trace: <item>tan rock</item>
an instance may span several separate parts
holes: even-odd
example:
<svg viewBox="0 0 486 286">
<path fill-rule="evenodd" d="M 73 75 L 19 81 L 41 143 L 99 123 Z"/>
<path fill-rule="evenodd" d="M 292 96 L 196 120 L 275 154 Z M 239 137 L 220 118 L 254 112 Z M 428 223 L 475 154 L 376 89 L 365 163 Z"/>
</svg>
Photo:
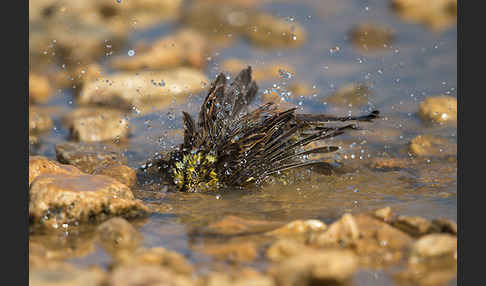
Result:
<svg viewBox="0 0 486 286">
<path fill-rule="evenodd" d="M 298 47 L 307 41 L 307 33 L 304 27 L 296 22 L 288 21 L 277 18 L 269 14 L 261 13 L 252 13 L 250 16 L 249 26 L 244 31 L 244 33 L 248 38 L 250 42 L 256 45 L 267 48 L 284 47 Z"/>
<path fill-rule="evenodd" d="M 128 186 L 132 187 L 136 186 L 137 182 L 137 178 L 136 171 L 130 167 L 125 165 L 116 165 L 110 165 L 106 167 L 97 168 L 92 174 L 99 175 L 105 175 L 111 177 Z"/>
<path fill-rule="evenodd" d="M 352 28 L 350 35 L 351 41 L 355 47 L 361 50 L 366 51 L 373 51 L 378 50 L 385 49 L 391 45 L 394 39 L 395 32 L 393 29 L 372 23 L 362 23 Z"/>
<path fill-rule="evenodd" d="M 457 122 L 457 99 L 453 97 L 449 96 L 437 96 L 433 97 L 427 97 L 424 101 L 420 103 L 419 115 L 423 120 L 438 123 L 453 123 Z"/>
<path fill-rule="evenodd" d="M 391 208 L 392 207 L 386 207 L 374 211 L 372 214 L 375 218 L 382 220 L 384 222 L 389 223 L 393 220 L 395 216 Z"/>
<path fill-rule="evenodd" d="M 37 134 L 40 133 L 45 132 L 49 130 L 53 127 L 53 123 L 49 115 L 45 111 L 43 112 L 42 110 L 35 107 L 29 107 L 29 133 Z"/>
<path fill-rule="evenodd" d="M 266 252 L 266 256 L 269 260 L 277 262 L 283 261 L 289 258 L 294 256 L 299 255 L 305 252 L 312 252 L 313 249 L 301 243 L 294 240 L 288 239 L 280 239 L 274 243 L 268 248 Z"/>
<path fill-rule="evenodd" d="M 77 168 L 73 166 L 61 164 L 55 161 L 49 160 L 48 158 L 41 156 L 29 156 L 29 186 L 35 178 L 41 175 L 50 174 L 62 174 L 69 175 L 82 174 L 83 172 Z"/>
<path fill-rule="evenodd" d="M 222 260 L 227 260 L 235 262 L 249 262 L 255 260 L 258 254 L 257 247 L 253 242 L 248 241 L 246 242 L 240 242 L 220 243 L 212 245 L 204 245 L 204 247 L 200 249 L 200 251 L 217 259 Z"/>
<path fill-rule="evenodd" d="M 75 140 L 86 142 L 95 142 L 124 139 L 131 133 L 131 126 L 122 111 L 100 107 L 83 107 L 75 110 L 64 119 L 65 123 L 69 126 L 71 137 Z"/>
<path fill-rule="evenodd" d="M 175 273 L 164 267 L 155 265 L 132 265 L 128 266 L 121 266 L 114 269 L 106 284 L 108 286 L 137 286 L 141 285 L 154 286 L 190 286 L 194 285 L 194 281 L 187 277 Z"/>
<path fill-rule="evenodd" d="M 70 175 L 58 174 L 51 174 L 39 176 L 31 183 L 30 188 L 29 214 L 31 222 L 36 223 L 48 227 L 57 228 L 63 225 L 68 225 L 89 222 L 100 222 L 114 216 L 122 216 L 127 218 L 144 216 L 150 211 L 140 200 L 135 200 L 133 194 L 127 186 L 110 177 L 101 175 L 75 174 Z"/>
<path fill-rule="evenodd" d="M 247 233 L 252 233 L 263 232 L 275 226 L 275 223 L 266 221 L 254 220 L 246 219 L 235 216 L 227 216 L 220 220 L 209 224 L 207 228 L 208 232 L 217 234 L 226 235 L 235 235 Z"/>
<path fill-rule="evenodd" d="M 208 52 L 208 44 L 203 35 L 193 30 L 187 29 L 182 29 L 174 34 L 163 38 L 150 44 L 148 49 L 137 52 L 135 56 L 115 58 L 110 64 L 116 69 L 129 70 L 154 69 L 161 69 L 172 68 L 180 66 L 191 66 L 197 68 L 203 68 L 206 64 L 206 55 Z"/>
<path fill-rule="evenodd" d="M 369 164 L 370 167 L 375 169 L 386 170 L 393 170 L 406 168 L 410 166 L 411 165 L 411 161 L 401 158 L 394 158 L 378 157 L 376 158 L 372 158 Z"/>
<path fill-rule="evenodd" d="M 313 232 L 321 232 L 327 230 L 327 225 L 319 220 L 312 219 L 308 220 L 296 220 L 289 223 L 277 229 L 267 233 L 267 234 L 277 236 L 297 236 L 308 233 Z"/>
<path fill-rule="evenodd" d="M 65 263 L 62 264 L 58 263 L 58 266 L 46 268 L 35 268 L 31 270 L 29 268 L 29 285 L 48 286 L 59 286 L 63 285 L 76 286 L 96 286 L 101 285 L 105 282 L 107 275 L 104 271 L 97 267 L 92 267 L 83 269 L 74 267 Z"/>
<path fill-rule="evenodd" d="M 263 81 L 274 80 L 280 78 L 282 72 L 295 73 L 295 69 L 287 64 L 275 62 L 270 62 L 263 64 L 252 64 L 252 77 L 256 82 Z M 239 59 L 231 58 L 226 60 L 221 63 L 221 69 L 223 72 L 227 72 L 233 75 L 237 75 L 241 70 L 247 68 L 248 65 L 251 65 L 249 63 Z"/>
<path fill-rule="evenodd" d="M 351 83 L 343 86 L 337 91 L 328 96 L 323 99 L 326 102 L 334 105 L 349 106 L 359 107 L 368 104 L 369 98 L 371 94 L 372 96 L 372 91 L 364 84 Z"/>
<path fill-rule="evenodd" d="M 312 236 L 312 243 L 320 246 L 333 245 L 337 244 L 338 242 L 344 245 L 350 244 L 360 238 L 360 234 L 359 229 L 355 219 L 351 214 L 344 214 L 341 219 L 334 223 L 330 225 L 324 233 Z"/>
<path fill-rule="evenodd" d="M 442 218 L 438 218 L 440 219 L 436 219 L 432 220 L 432 224 L 436 227 L 435 228 L 439 229 L 441 233 L 448 233 L 453 235 L 457 235 L 457 223 L 454 222 L 448 219 Z"/>
<path fill-rule="evenodd" d="M 29 101 L 35 103 L 46 103 L 50 96 L 52 91 L 47 77 L 43 76 L 33 73 L 29 73 Z"/>
<path fill-rule="evenodd" d="M 209 81 L 206 76 L 197 70 L 183 67 L 170 70 L 153 72 L 149 71 L 139 72 L 122 72 L 104 76 L 101 80 L 86 83 L 83 87 L 79 97 L 79 103 L 84 104 L 100 104 L 126 108 L 131 108 L 135 110 L 141 105 L 149 103 L 152 105 L 167 106 L 175 100 L 179 102 L 185 101 L 188 95 L 192 93 L 197 93 L 204 90 Z"/>
<path fill-rule="evenodd" d="M 440 156 L 457 155 L 457 145 L 444 138 L 433 135 L 427 134 L 419 135 L 414 138 L 410 141 L 409 148 L 411 153 L 416 156 Z"/>
<path fill-rule="evenodd" d="M 339 250 L 328 250 L 311 253 L 306 253 L 292 257 L 276 265 L 272 265 L 268 272 L 275 277 L 278 285 L 286 286 L 293 285 L 315 285 L 329 283 L 341 283 L 350 279 L 356 271 L 358 266 L 358 262 L 357 258 L 351 251 Z"/>
<path fill-rule="evenodd" d="M 120 151 L 109 145 L 98 143 L 87 143 L 65 142 L 55 146 L 56 157 L 59 162 L 75 166 L 84 172 L 92 174 L 98 168 L 114 165 L 126 164 L 126 159 Z"/>
<path fill-rule="evenodd" d="M 415 237 L 419 237 L 429 233 L 438 232 L 438 230 L 431 222 L 424 218 L 416 216 L 398 216 L 397 219 L 392 222 L 393 226 Z"/>
<path fill-rule="evenodd" d="M 127 251 L 132 252 L 138 247 L 139 247 L 142 240 L 143 239 L 141 233 L 134 228 L 128 221 L 122 218 L 116 217 L 108 220 L 104 222 L 97 227 L 97 234 L 98 240 L 107 252 L 111 254 L 112 256 L 116 256 L 118 252 L 123 251 Z"/>
<path fill-rule="evenodd" d="M 193 268 L 185 258 L 180 254 L 160 247 L 148 248 L 150 249 L 143 248 L 139 248 L 132 252 L 120 252 L 116 257 L 115 266 L 135 266 L 142 265 L 162 267 L 178 275 L 189 276 L 193 273 Z"/>
<path fill-rule="evenodd" d="M 457 237 L 449 234 L 430 234 L 422 237 L 413 244 L 410 258 L 409 263 L 415 263 L 423 259 L 430 259 L 435 258 L 448 257 L 453 259 L 457 259 Z"/>
<path fill-rule="evenodd" d="M 457 0 L 433 0 L 425 2 L 418 0 L 392 0 L 392 5 L 393 9 L 404 21 L 416 23 L 423 23 L 428 27 L 435 30 L 442 30 L 453 26 L 456 21 L 457 15 Z"/>
</svg>

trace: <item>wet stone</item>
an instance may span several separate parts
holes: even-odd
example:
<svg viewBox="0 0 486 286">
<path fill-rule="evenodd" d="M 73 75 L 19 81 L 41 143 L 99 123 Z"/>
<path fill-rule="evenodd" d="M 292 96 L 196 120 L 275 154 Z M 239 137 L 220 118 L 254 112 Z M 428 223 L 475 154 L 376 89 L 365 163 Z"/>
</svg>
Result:
<svg viewBox="0 0 486 286">
<path fill-rule="evenodd" d="M 370 95 L 372 95 L 372 92 L 366 85 L 357 83 L 351 83 L 343 86 L 336 92 L 324 98 L 323 101 L 334 105 L 359 107 L 368 104 Z"/>
<path fill-rule="evenodd" d="M 29 133 L 37 134 L 48 131 L 53 127 L 53 123 L 50 117 L 46 112 L 41 109 L 34 107 L 29 107 Z"/>
<path fill-rule="evenodd" d="M 363 23 L 356 26 L 352 29 L 350 33 L 351 41 L 355 47 L 361 50 L 368 51 L 380 50 L 388 48 L 392 44 L 394 37 L 395 31 L 387 27 L 372 23 Z"/>
<path fill-rule="evenodd" d="M 126 164 L 126 159 L 120 151 L 108 145 L 97 143 L 86 143 L 64 142 L 66 143 L 59 144 L 55 146 L 56 157 L 58 161 L 64 164 L 69 164 L 75 166 L 84 172 L 89 173 L 93 173 L 97 168 L 110 166 L 111 165 L 115 165 Z"/>
<path fill-rule="evenodd" d="M 125 117 L 125 113 L 118 110 L 99 107 L 83 107 L 75 110 L 69 115 L 64 118 L 64 122 L 69 126 L 70 134 L 71 138 L 77 141 L 88 142 L 99 142 L 113 140 L 119 140 L 128 137 L 131 132 L 131 126 Z"/>
<path fill-rule="evenodd" d="M 286 286 L 295 285 L 320 285 L 338 283 L 342 283 L 349 280 L 357 270 L 358 264 L 357 257 L 351 251 L 341 250 L 328 250 L 311 253 L 306 253 L 294 256 L 276 265 L 272 265 L 268 272 L 275 277 L 278 285 Z"/>
<path fill-rule="evenodd" d="M 399 158 L 393 158 L 379 157 L 377 158 L 372 158 L 368 164 L 370 168 L 386 171 L 393 170 L 397 170 L 409 167 L 411 165 L 411 161 L 407 159 Z"/>
<path fill-rule="evenodd" d="M 292 239 L 279 239 L 268 248 L 266 252 L 266 256 L 270 261 L 278 262 L 283 261 L 291 257 L 302 254 L 302 253 L 316 251 L 309 247 L 304 244 L 299 242 Z"/>
<path fill-rule="evenodd" d="M 61 164 L 55 161 L 49 160 L 48 158 L 41 156 L 29 156 L 29 186 L 35 178 L 41 175 L 50 174 L 59 174 L 70 175 L 83 174 L 83 172 L 77 168 L 73 166 Z"/>
<path fill-rule="evenodd" d="M 130 189 L 125 185 L 110 177 L 101 175 L 75 174 L 70 175 L 58 174 L 51 174 L 37 177 L 30 185 L 30 190 L 29 215 L 31 223 L 35 223 L 46 227 L 57 228 L 67 225 L 91 222 L 100 222 L 114 216 L 122 216 L 128 218 L 144 216 L 150 211 L 141 201 L 135 199 Z"/>
<path fill-rule="evenodd" d="M 434 30 L 444 30 L 454 25 L 457 17 L 457 0 L 433 0 L 425 2 L 420 0 L 392 0 L 392 8 L 404 21 L 416 23 L 421 23 Z"/>
<path fill-rule="evenodd" d="M 106 286 L 138 286 L 142 285 L 153 286 L 164 286 L 168 285 L 175 286 L 190 286 L 194 285 L 194 281 L 187 277 L 177 274 L 162 266 L 152 265 L 131 265 L 129 266 L 121 266 L 114 269 L 111 275 L 107 280 Z"/>
<path fill-rule="evenodd" d="M 190 29 L 183 29 L 173 34 L 149 44 L 141 44 L 141 47 L 134 48 L 137 50 L 136 56 L 115 58 L 111 63 L 111 66 L 117 69 L 128 70 L 153 69 L 151 70 L 173 68 L 179 66 L 189 66 L 197 68 L 202 68 L 207 64 L 206 55 L 208 52 L 208 44 L 205 38 L 199 33 Z M 143 49 L 144 46 L 148 46 L 147 48 Z"/>
<path fill-rule="evenodd" d="M 97 232 L 98 240 L 107 252 L 111 254 L 112 256 L 116 256 L 118 252 L 123 251 L 133 252 L 140 244 L 142 240 L 142 236 L 140 232 L 135 229 L 135 227 L 126 220 L 122 218 L 116 217 L 108 220 L 104 222 L 97 227 Z"/>
<path fill-rule="evenodd" d="M 454 222 L 448 219 L 442 218 L 438 218 L 440 219 L 436 219 L 432 220 L 432 224 L 438 229 L 439 229 L 441 233 L 448 233 L 453 235 L 457 235 L 457 223 Z"/>
<path fill-rule="evenodd" d="M 203 91 L 209 81 L 207 77 L 200 71 L 192 68 L 181 67 L 169 70 L 163 71 L 123 72 L 107 75 L 98 80 L 87 83 L 83 86 L 78 99 L 80 104 L 97 104 L 106 105 L 134 110 L 141 109 L 144 104 L 156 105 L 159 108 L 167 107 L 176 102 L 181 103 L 185 101 L 188 95 Z"/>
<path fill-rule="evenodd" d="M 326 231 L 327 225 L 319 220 L 310 219 L 312 220 L 299 220 L 293 221 L 275 230 L 269 232 L 266 234 L 270 235 L 282 237 L 290 236 L 298 236 L 308 234 L 312 232 L 321 232 Z"/>
<path fill-rule="evenodd" d="M 410 217 L 412 216 L 398 216 L 397 219 L 392 222 L 392 226 L 401 230 L 409 234 L 414 237 L 419 237 L 429 233 L 439 232 L 439 229 L 429 221 L 424 218 L 416 216 Z"/>
<path fill-rule="evenodd" d="M 436 96 L 434 97 L 427 97 L 424 101 L 420 103 L 419 112 L 420 117 L 426 122 L 445 123 L 453 123 L 457 122 L 457 99 L 453 97 L 449 96 Z"/>
<path fill-rule="evenodd" d="M 246 242 L 235 242 L 210 244 L 206 244 L 198 251 L 200 251 L 217 259 L 222 260 L 234 262 L 248 262 L 252 261 L 256 259 L 258 255 L 257 247 L 255 243 L 248 241 Z"/>
<path fill-rule="evenodd" d="M 217 222 L 210 223 L 207 227 L 206 232 L 223 235 L 238 235 L 248 233 L 255 233 L 267 231 L 270 228 L 274 227 L 275 223 L 267 221 L 254 220 L 246 219 L 235 216 L 229 216 L 225 217 Z"/>
<path fill-rule="evenodd" d="M 457 259 L 457 237 L 453 235 L 447 234 L 430 234 L 422 237 L 413 244 L 411 252 L 411 256 L 409 260 L 410 263 L 416 263 L 423 259 L 434 259 L 447 257 L 453 259 Z"/>
<path fill-rule="evenodd" d="M 260 64 L 252 65 L 252 77 L 256 82 L 262 81 L 266 81 L 275 80 L 280 78 L 282 72 L 293 74 L 295 73 L 295 69 L 287 64 L 275 62 L 267 62 L 264 64 Z M 247 68 L 248 64 L 247 62 L 239 59 L 231 58 L 226 60 L 221 63 L 221 70 L 229 73 L 233 75 L 237 75 L 241 70 Z"/>
<path fill-rule="evenodd" d="M 212 272 L 207 275 L 201 279 L 201 286 L 218 286 L 235 285 L 242 286 L 246 285 L 263 286 L 271 286 L 276 285 L 273 278 L 260 273 L 254 270 L 248 269 L 243 269 L 234 273 L 220 272 Z"/>
<path fill-rule="evenodd" d="M 414 138 L 410 141 L 409 148 L 412 155 L 419 156 L 449 156 L 453 156 L 457 154 L 457 145 L 444 138 L 438 136 L 427 134 L 419 135 Z"/>
<path fill-rule="evenodd" d="M 116 257 L 114 267 L 123 266 L 132 266 L 142 265 L 162 267 L 179 275 L 190 276 L 193 272 L 193 268 L 186 259 L 180 254 L 161 247 L 156 247 L 152 248 L 139 248 L 132 252 L 120 252 Z"/>
<path fill-rule="evenodd" d="M 58 267 L 52 268 L 41 268 L 29 269 L 29 285 L 46 286 L 96 286 L 103 285 L 108 275 L 104 271 L 97 267 L 93 267 L 82 269 L 76 268 L 68 264 L 63 264 Z"/>
<path fill-rule="evenodd" d="M 37 74 L 33 73 L 29 73 L 29 102 L 36 103 L 46 103 L 49 98 L 52 94 L 51 93 L 51 88 L 47 77 Z"/>
<path fill-rule="evenodd" d="M 372 214 L 375 218 L 379 219 L 384 222 L 389 223 L 393 220 L 395 216 L 391 208 L 392 207 L 386 207 L 377 210 L 372 213 Z"/>
<path fill-rule="evenodd" d="M 130 167 L 125 165 L 116 164 L 114 165 L 110 165 L 106 167 L 101 167 L 94 170 L 93 174 L 98 175 L 105 175 L 111 177 L 128 186 L 132 187 L 136 186 L 137 182 L 137 175 L 135 170 Z"/>
</svg>

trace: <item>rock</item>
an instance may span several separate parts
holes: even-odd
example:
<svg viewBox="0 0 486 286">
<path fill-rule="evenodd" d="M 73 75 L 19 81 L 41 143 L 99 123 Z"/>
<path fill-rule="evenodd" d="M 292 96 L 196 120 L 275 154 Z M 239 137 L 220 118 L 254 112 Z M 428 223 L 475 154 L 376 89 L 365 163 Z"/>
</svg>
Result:
<svg viewBox="0 0 486 286">
<path fill-rule="evenodd" d="M 442 233 L 446 233 L 454 235 L 457 235 L 457 224 L 454 222 L 448 219 L 442 218 L 438 219 L 436 219 L 432 220 L 432 223 L 435 229 L 436 227 Z"/>
<path fill-rule="evenodd" d="M 59 286 L 63 285 L 76 286 L 96 286 L 103 285 L 108 275 L 104 271 L 97 267 L 92 267 L 85 269 L 76 268 L 68 264 L 65 263 L 56 267 L 42 268 L 29 269 L 29 285 L 46 286 Z"/>
<path fill-rule="evenodd" d="M 110 166 L 98 168 L 92 174 L 101 175 L 105 175 L 111 177 L 128 186 L 132 187 L 136 186 L 137 182 L 137 178 L 136 171 L 130 167 L 125 165 L 110 165 Z"/>
<path fill-rule="evenodd" d="M 373 23 L 363 23 L 356 26 L 351 30 L 350 35 L 351 41 L 355 47 L 361 50 L 368 51 L 373 51 L 375 50 L 386 49 L 393 43 L 395 31 L 387 27 L 383 27 Z"/>
<path fill-rule="evenodd" d="M 386 207 L 374 211 L 372 214 L 374 217 L 384 222 L 389 223 L 393 220 L 395 216 L 393 212 L 392 211 L 391 207 Z"/>
<path fill-rule="evenodd" d="M 307 41 L 307 33 L 304 27 L 294 21 L 290 22 L 283 19 L 277 18 L 269 14 L 263 13 L 251 13 L 247 28 L 243 30 L 244 33 L 250 42 L 258 46 L 267 48 L 286 47 L 298 47 Z"/>
<path fill-rule="evenodd" d="M 35 107 L 29 107 L 29 133 L 37 134 L 40 133 L 45 132 L 49 130 L 53 127 L 53 123 L 47 112 L 43 112 L 42 110 Z"/>
<path fill-rule="evenodd" d="M 219 260 L 226 260 L 234 262 L 248 262 L 252 261 L 256 259 L 258 255 L 257 246 L 252 242 L 249 241 L 245 242 L 238 242 L 222 243 L 218 243 L 213 245 L 209 245 L 205 244 L 199 251 L 211 256 Z"/>
<path fill-rule="evenodd" d="M 183 256 L 175 252 L 167 250 L 161 247 L 155 247 L 149 249 L 143 248 L 139 248 L 132 252 L 120 252 L 116 257 L 115 266 L 131 266 L 131 267 L 143 265 L 162 267 L 178 275 L 189 276 L 193 273 L 193 268 Z"/>
<path fill-rule="evenodd" d="M 392 0 L 392 7 L 399 17 L 408 22 L 419 23 L 423 23 L 428 27 L 435 30 L 442 30 L 451 27 L 456 22 L 457 14 L 457 0 L 433 0 L 426 2 L 418 0 Z"/>
<path fill-rule="evenodd" d="M 328 103 L 335 105 L 360 107 L 366 105 L 369 101 L 369 97 L 373 92 L 364 84 L 351 83 L 343 86 L 337 91 L 326 97 L 323 100 Z"/>
<path fill-rule="evenodd" d="M 83 172 L 77 168 L 73 166 L 60 164 L 60 163 L 50 160 L 48 158 L 41 156 L 29 156 L 29 186 L 35 178 L 41 175 L 50 174 L 58 174 L 71 175 L 82 174 Z"/>
<path fill-rule="evenodd" d="M 86 83 L 83 87 L 78 98 L 80 104 L 101 104 L 124 108 L 128 108 L 136 110 L 145 104 L 156 105 L 162 107 L 166 107 L 173 103 L 174 100 L 185 100 L 189 94 L 203 91 L 209 81 L 207 77 L 198 70 L 183 67 L 170 70 L 164 71 L 123 72 L 103 76 L 100 80 Z"/>
<path fill-rule="evenodd" d="M 319 94 L 320 92 L 321 91 L 314 86 L 312 87 L 304 83 L 298 82 L 293 84 L 289 85 L 289 90 L 292 94 L 292 98 L 297 98 L 310 96 Z"/>
<path fill-rule="evenodd" d="M 205 286 L 219 286 L 234 285 L 243 286 L 247 285 L 262 286 L 271 286 L 275 285 L 274 279 L 270 277 L 257 272 L 251 269 L 244 269 L 231 274 L 224 272 L 212 272 L 203 278 L 201 284 Z"/>
<path fill-rule="evenodd" d="M 210 223 L 207 227 L 207 231 L 208 233 L 224 235 L 239 235 L 247 233 L 254 233 L 263 232 L 275 226 L 275 223 L 266 221 L 255 220 L 251 220 L 242 218 L 235 216 L 230 215 L 225 217 L 217 222 Z"/>
<path fill-rule="evenodd" d="M 127 186 L 110 177 L 101 175 L 75 174 L 66 175 L 64 174 L 49 174 L 37 177 L 30 185 L 30 189 L 29 214 L 31 223 L 36 223 L 48 227 L 56 228 L 66 225 L 91 222 L 100 222 L 114 216 L 122 216 L 128 218 L 144 216 L 150 211 L 140 200 L 135 200 L 133 194 Z"/>
<path fill-rule="evenodd" d="M 386 171 L 390 171 L 397 170 L 409 167 L 412 163 L 407 159 L 400 158 L 396 158 L 376 157 L 378 158 L 373 158 L 371 159 L 369 164 L 370 168 Z"/>
<path fill-rule="evenodd" d="M 411 244 L 413 239 L 405 233 L 379 220 L 375 219 L 368 215 L 362 214 L 354 216 L 346 213 L 340 220 L 331 224 L 326 232 L 312 236 L 309 240 L 311 246 L 330 248 L 340 247 L 352 249 L 359 257 L 360 262 L 364 265 L 376 266 L 378 265 L 398 262 L 402 257 L 402 251 Z"/>
<path fill-rule="evenodd" d="M 302 253 L 316 251 L 311 248 L 301 243 L 294 240 L 288 239 L 279 239 L 268 248 L 266 252 L 266 257 L 270 260 L 276 262 L 283 261 L 291 257 L 302 254 Z"/>
<path fill-rule="evenodd" d="M 413 244 L 409 261 L 411 263 L 416 263 L 423 259 L 434 259 L 448 257 L 452 259 L 457 259 L 457 237 L 449 234 L 430 234 L 422 237 Z"/>
<path fill-rule="evenodd" d="M 51 95 L 51 88 L 47 77 L 37 74 L 33 73 L 29 73 L 29 102 L 36 103 L 46 103 Z"/>
<path fill-rule="evenodd" d="M 111 165 L 115 165 L 126 164 L 126 159 L 121 152 L 108 145 L 99 143 L 84 143 L 66 142 L 61 144 L 57 144 L 55 147 L 56 157 L 58 161 L 64 164 L 69 164 L 75 166 L 84 172 L 92 174 L 97 168 L 110 166 Z"/>
<path fill-rule="evenodd" d="M 457 123 L 457 99 L 453 97 L 449 96 L 436 96 L 434 97 L 427 97 L 424 101 L 420 103 L 419 115 L 423 120 L 438 123 Z"/>
<path fill-rule="evenodd" d="M 131 126 L 122 111 L 100 107 L 81 107 L 74 110 L 71 114 L 64 118 L 64 122 L 69 126 L 70 135 L 74 140 L 86 142 L 96 142 L 113 140 L 117 140 L 128 137 L 131 132 Z"/>
<path fill-rule="evenodd" d="M 275 230 L 269 232 L 266 234 L 277 236 L 298 236 L 303 234 L 307 234 L 311 232 L 321 232 L 326 230 L 327 225 L 319 220 L 311 219 L 309 220 L 296 220 L 289 223 Z"/>
<path fill-rule="evenodd" d="M 190 286 L 194 285 L 194 281 L 187 277 L 179 275 L 161 266 L 151 265 L 133 265 L 129 266 L 121 266 L 114 269 L 112 274 L 105 285 L 110 286 L 137 286 L 141 285 L 154 286 Z"/>
<path fill-rule="evenodd" d="M 350 214 L 344 214 L 341 219 L 335 222 L 328 227 L 326 232 L 316 235 L 312 236 L 311 243 L 321 246 L 330 245 L 334 245 L 338 243 L 338 242 L 342 245 L 348 245 L 354 241 L 358 240 L 360 236 L 359 228 L 354 217 Z"/>
<path fill-rule="evenodd" d="M 150 44 L 146 50 L 138 51 L 140 49 L 134 48 L 137 52 L 135 56 L 129 57 L 124 57 L 116 58 L 111 61 L 111 66 L 117 69 L 127 70 L 156 69 L 161 69 L 172 68 L 180 66 L 191 66 L 197 68 L 203 68 L 206 64 L 206 55 L 208 52 L 208 44 L 205 38 L 199 33 L 190 29 L 182 29 L 175 34 L 165 37 Z"/>
<path fill-rule="evenodd" d="M 235 5 L 221 4 L 216 6 L 209 3 L 197 2 L 184 11 L 183 22 L 187 25 L 195 29 L 201 30 L 211 36 L 219 35 L 223 37 L 245 36 L 251 43 L 260 47 L 270 48 L 283 47 L 297 47 L 302 45 L 307 39 L 307 32 L 301 25 L 294 21 L 287 21 L 267 13 L 256 10 Z"/>
<path fill-rule="evenodd" d="M 123 251 L 133 252 L 140 244 L 143 239 L 141 233 L 134 228 L 128 221 L 122 218 L 116 217 L 108 220 L 104 222 L 97 227 L 97 234 L 98 240 L 102 245 L 107 253 L 109 253 L 113 256 L 116 256 L 118 252 Z"/>
<path fill-rule="evenodd" d="M 424 218 L 416 216 L 413 217 L 409 216 L 398 216 L 397 219 L 392 222 L 392 226 L 401 230 L 409 234 L 414 237 L 419 237 L 429 233 L 438 232 L 439 230 L 431 222 Z"/>
<path fill-rule="evenodd" d="M 356 271 L 358 266 L 358 261 L 356 257 L 351 251 L 341 250 L 328 250 L 311 253 L 306 253 L 292 257 L 276 265 L 270 266 L 269 273 L 274 276 L 278 285 L 284 286 L 297 285 L 320 285 L 336 283 L 342 283 L 350 279 Z"/>
<path fill-rule="evenodd" d="M 295 69 L 292 67 L 286 64 L 275 62 L 268 62 L 264 64 L 258 64 L 252 65 L 252 79 L 258 82 L 261 81 L 266 81 L 279 79 L 281 76 L 281 72 L 295 73 Z M 226 60 L 221 63 L 221 70 L 229 73 L 234 76 L 238 74 L 241 70 L 247 68 L 248 62 L 235 58 L 231 58 Z"/>
<path fill-rule="evenodd" d="M 419 135 L 414 138 L 410 141 L 409 148 L 411 154 L 417 156 L 449 156 L 457 154 L 457 145 L 444 138 L 433 135 L 427 134 Z"/>
</svg>

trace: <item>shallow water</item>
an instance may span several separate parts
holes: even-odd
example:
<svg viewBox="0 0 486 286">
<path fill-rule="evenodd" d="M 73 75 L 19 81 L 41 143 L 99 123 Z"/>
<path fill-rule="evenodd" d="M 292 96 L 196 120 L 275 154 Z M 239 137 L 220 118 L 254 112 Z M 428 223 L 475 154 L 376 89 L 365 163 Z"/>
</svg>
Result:
<svg viewBox="0 0 486 286">
<path fill-rule="evenodd" d="M 353 114 L 379 109 L 383 117 L 374 124 L 362 123 L 365 130 L 336 138 L 335 142 L 344 148 L 339 154 L 329 158 L 339 160 L 352 170 L 344 174 L 329 176 L 314 174 L 305 182 L 287 186 L 269 186 L 260 191 L 250 192 L 221 192 L 217 194 L 176 194 L 163 192 L 163 186 L 140 186 L 135 194 L 147 202 L 160 205 L 168 211 L 152 215 L 137 225 L 144 238 L 144 246 L 162 246 L 186 255 L 203 272 L 210 268 L 211 257 L 198 250 L 206 245 L 230 239 L 209 234 L 204 230 L 207 224 L 229 215 L 250 219 L 270 221 L 280 224 L 296 219 L 317 218 L 329 224 L 346 212 L 363 212 L 390 205 L 396 213 L 431 218 L 445 217 L 457 221 L 457 161 L 444 158 L 432 158 L 428 161 L 423 160 L 399 170 L 377 170 L 369 167 L 370 160 L 386 154 L 407 159 L 407 143 L 418 134 L 436 134 L 456 142 L 457 127 L 429 126 L 417 117 L 418 105 L 426 96 L 446 94 L 456 97 L 457 77 L 456 53 L 457 29 L 453 27 L 442 32 L 434 32 L 421 25 L 402 22 L 389 8 L 388 1 L 307 1 L 265 4 L 261 9 L 282 17 L 292 17 L 307 29 L 308 39 L 304 46 L 294 49 L 259 49 L 240 38 L 229 48 L 220 50 L 212 56 L 205 72 L 212 80 L 220 71 L 219 64 L 227 58 L 239 58 L 251 65 L 273 61 L 289 64 L 295 68 L 295 75 L 290 80 L 284 77 L 277 81 L 259 82 L 260 92 L 275 85 L 283 87 L 294 82 L 303 82 L 317 89 L 316 95 L 294 100 L 306 112 L 328 112 L 347 115 L 350 108 L 323 104 L 324 98 L 348 82 L 367 82 L 374 91 L 367 106 L 351 109 Z M 138 167 L 152 154 L 182 141 L 182 133 L 167 131 L 182 128 L 182 109 L 196 115 L 203 95 L 192 95 L 188 104 L 130 119 L 135 131 L 133 135 L 122 147 L 131 167 Z M 396 37 L 391 46 L 384 50 L 371 53 L 362 53 L 350 44 L 348 32 L 354 25 L 362 22 L 373 22 L 391 27 L 396 30 Z M 68 131 L 60 124 L 60 116 L 74 107 L 71 91 L 66 89 L 52 98 L 46 105 L 58 107 L 60 111 L 53 113 L 55 128 L 40 138 L 42 144 L 36 153 L 55 159 L 54 144 L 66 141 Z M 388 285 L 395 284 L 386 272 L 361 270 L 352 281 L 356 285 Z M 128 46 L 121 48 L 120 54 L 126 53 L 130 46 L 141 39 L 152 39 L 171 33 L 175 27 L 173 22 L 133 34 Z M 73 263 L 81 265 L 97 264 L 106 266 L 110 259 L 101 247 L 96 247 L 86 255 L 70 259 Z M 262 258 L 252 264 L 263 268 L 266 261 Z M 339 51 L 329 52 L 337 46 Z"/>
</svg>

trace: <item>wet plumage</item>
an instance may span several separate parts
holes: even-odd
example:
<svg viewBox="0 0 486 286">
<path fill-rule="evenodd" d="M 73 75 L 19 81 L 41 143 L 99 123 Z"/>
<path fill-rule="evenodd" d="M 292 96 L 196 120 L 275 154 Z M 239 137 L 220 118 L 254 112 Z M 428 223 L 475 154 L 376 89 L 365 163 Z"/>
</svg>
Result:
<svg viewBox="0 0 486 286">
<path fill-rule="evenodd" d="M 271 103 L 265 104 L 252 111 L 247 110 L 256 95 L 258 87 L 251 77 L 251 66 L 244 70 L 228 85 L 224 73 L 219 74 L 210 87 L 199 113 L 197 122 L 187 113 L 183 111 L 184 127 L 184 141 L 177 150 L 163 156 L 159 155 L 148 161 L 141 169 L 146 170 L 154 170 L 169 181 L 177 190 L 190 192 L 212 190 L 225 186 L 236 186 L 243 187 L 253 184 L 259 184 L 267 178 L 279 172 L 300 167 L 327 164 L 318 160 L 307 160 L 309 154 L 328 153 L 338 150 L 338 146 L 327 146 L 310 149 L 305 147 L 314 141 L 328 139 L 341 134 L 350 129 L 357 129 L 357 124 L 345 124 L 341 126 L 329 126 L 329 122 L 370 121 L 378 116 L 378 111 L 374 111 L 367 115 L 356 117 L 335 117 L 322 114 L 297 114 L 295 108 L 283 111 L 279 110 Z"/>
</svg>

